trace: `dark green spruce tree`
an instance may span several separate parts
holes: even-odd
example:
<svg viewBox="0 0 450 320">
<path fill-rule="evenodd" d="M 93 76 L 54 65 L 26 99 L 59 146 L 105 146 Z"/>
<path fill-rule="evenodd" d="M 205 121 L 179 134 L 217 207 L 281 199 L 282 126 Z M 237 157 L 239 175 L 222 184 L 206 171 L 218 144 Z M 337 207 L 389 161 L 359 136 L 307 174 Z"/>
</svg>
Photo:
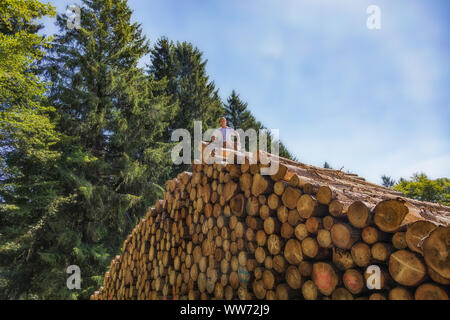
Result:
<svg viewBox="0 0 450 320">
<path fill-rule="evenodd" d="M 202 121 L 203 129 L 213 128 L 218 126 L 218 121 L 224 110 L 218 92 L 213 81 L 210 81 L 206 71 L 207 60 L 204 60 L 202 52 L 191 44 L 186 42 L 179 43 L 174 43 L 166 38 L 160 38 L 152 49 L 151 56 L 151 64 L 149 67 L 149 72 L 155 80 L 161 80 L 166 79 L 168 83 L 166 90 L 167 95 L 171 96 L 173 103 L 177 102 L 179 106 L 179 110 L 170 128 L 171 129 L 181 128 L 190 130 L 192 135 L 193 123 L 194 120 Z"/>
<path fill-rule="evenodd" d="M 254 128 L 256 126 L 256 122 L 254 118 L 250 112 L 247 108 L 248 104 L 240 99 L 238 94 L 233 90 L 230 96 L 228 97 L 227 102 L 224 106 L 225 112 L 225 116 L 227 120 L 228 125 L 236 129 L 242 128 L 240 129 L 246 130 L 250 128 Z"/>
<path fill-rule="evenodd" d="M 63 155 L 55 170 L 54 179 L 60 181 L 60 192 L 42 217 L 35 235 L 35 245 L 25 258 L 32 274 L 29 290 L 40 298 L 66 299 L 71 298 L 87 299 L 100 284 L 113 256 L 120 253 L 120 248 L 126 236 L 161 192 L 160 186 L 170 175 L 170 164 L 169 145 L 161 141 L 175 113 L 175 106 L 169 104 L 169 98 L 164 95 L 165 83 L 151 80 L 138 65 L 140 61 L 149 51 L 149 46 L 139 24 L 131 22 L 131 13 L 126 0 L 84 0 L 81 9 L 81 28 L 68 29 L 66 15 L 56 17 L 60 29 L 43 67 L 44 74 L 52 84 L 49 90 L 49 100 L 58 112 L 58 128 L 62 135 L 59 147 Z M 69 290 L 66 286 L 66 268 L 70 265 L 78 265 L 81 270 L 81 290 Z"/>
</svg>

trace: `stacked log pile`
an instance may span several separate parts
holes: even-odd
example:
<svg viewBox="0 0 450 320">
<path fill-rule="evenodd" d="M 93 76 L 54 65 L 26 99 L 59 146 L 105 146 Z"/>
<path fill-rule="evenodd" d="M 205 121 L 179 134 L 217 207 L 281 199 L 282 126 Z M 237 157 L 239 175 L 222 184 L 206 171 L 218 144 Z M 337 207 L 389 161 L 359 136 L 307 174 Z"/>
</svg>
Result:
<svg viewBox="0 0 450 320">
<path fill-rule="evenodd" d="M 260 175 L 260 164 L 222 164 L 193 164 L 193 173 L 185 172 L 167 182 L 164 199 L 157 201 L 124 242 L 121 255 L 112 260 L 109 271 L 105 274 L 103 286 L 90 297 L 94 300 L 115 299 L 303 299 L 311 300 L 324 299 L 390 299 L 395 300 L 448 299 L 450 280 L 450 207 L 408 199 L 390 189 L 370 183 L 359 177 L 334 170 L 313 167 L 265 154 L 272 160 L 279 163 L 279 171 L 271 176 Z"/>
</svg>

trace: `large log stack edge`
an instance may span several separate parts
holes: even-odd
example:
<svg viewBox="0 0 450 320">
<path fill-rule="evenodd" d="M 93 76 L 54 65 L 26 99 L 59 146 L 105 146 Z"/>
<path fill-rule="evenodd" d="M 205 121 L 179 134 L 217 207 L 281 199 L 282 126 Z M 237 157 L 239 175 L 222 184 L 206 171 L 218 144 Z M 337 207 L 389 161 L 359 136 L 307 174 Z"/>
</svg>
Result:
<svg viewBox="0 0 450 320">
<path fill-rule="evenodd" d="M 260 168 L 268 165 L 247 163 L 251 155 L 245 153 L 246 164 L 194 164 L 192 173 L 184 172 L 167 182 L 163 200 L 158 200 L 124 242 L 121 255 L 114 258 L 99 290 L 92 294 L 91 300 L 164 299 L 304 299 L 308 300 L 327 299 L 341 300 L 364 299 L 378 300 L 382 299 L 399 300 L 448 299 L 450 280 L 450 207 L 409 199 L 390 189 L 370 183 L 355 175 L 335 170 L 314 167 L 264 153 L 272 161 L 278 161 L 279 167 L 277 174 L 270 176 L 261 175 Z"/>
</svg>

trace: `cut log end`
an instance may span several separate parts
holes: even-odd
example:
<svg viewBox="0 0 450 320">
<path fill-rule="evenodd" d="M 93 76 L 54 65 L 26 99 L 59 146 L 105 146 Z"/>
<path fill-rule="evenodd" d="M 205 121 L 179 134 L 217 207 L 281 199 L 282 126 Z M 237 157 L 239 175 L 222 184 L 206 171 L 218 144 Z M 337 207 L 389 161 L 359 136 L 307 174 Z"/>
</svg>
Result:
<svg viewBox="0 0 450 320">
<path fill-rule="evenodd" d="M 415 300 L 449 300 L 449 298 L 447 292 L 441 287 L 435 284 L 431 283 L 424 283 L 416 289 L 414 296 Z"/>
<path fill-rule="evenodd" d="M 380 201 L 375 208 L 374 222 L 379 229 L 385 232 L 396 232 L 402 224 L 405 217 L 409 211 L 402 201 L 395 199 Z"/>
<path fill-rule="evenodd" d="M 425 261 L 430 268 L 431 268 L 443 278 L 450 279 L 450 226 L 446 227 L 439 227 L 434 230 L 430 234 L 426 239 L 423 244 L 422 248 Z"/>
<path fill-rule="evenodd" d="M 333 194 L 331 190 L 328 186 L 320 186 L 317 192 L 317 200 L 320 204 L 329 205 L 333 198 Z"/>
<path fill-rule="evenodd" d="M 416 286 L 420 284 L 426 277 L 427 273 L 425 265 L 420 257 L 416 254 L 412 252 L 405 250 L 400 250 L 395 252 L 390 256 L 389 261 L 389 272 L 395 281 L 402 285 L 409 286 Z"/>
<path fill-rule="evenodd" d="M 418 253 L 423 254 L 421 246 L 423 242 L 429 235 L 437 226 L 433 223 L 428 221 L 417 221 L 408 226 L 405 236 L 406 243 L 410 250 Z"/>
<path fill-rule="evenodd" d="M 350 249 L 355 242 L 360 238 L 360 231 L 354 228 L 347 224 L 341 223 L 337 223 L 332 226 L 330 231 L 332 240 L 334 245 L 339 248 L 344 249 Z"/>
<path fill-rule="evenodd" d="M 356 201 L 352 203 L 348 209 L 347 217 L 351 225 L 357 228 L 362 228 L 366 227 L 369 223 L 370 218 L 370 214 L 369 210 L 365 204 L 360 201 Z"/>
</svg>

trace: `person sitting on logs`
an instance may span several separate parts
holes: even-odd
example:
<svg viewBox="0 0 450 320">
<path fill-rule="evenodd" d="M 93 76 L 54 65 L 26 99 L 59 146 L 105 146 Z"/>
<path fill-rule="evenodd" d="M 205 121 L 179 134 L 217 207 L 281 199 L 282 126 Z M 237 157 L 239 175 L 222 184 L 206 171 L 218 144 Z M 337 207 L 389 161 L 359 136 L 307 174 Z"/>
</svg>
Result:
<svg viewBox="0 0 450 320">
<path fill-rule="evenodd" d="M 240 152 L 241 146 L 240 141 L 240 137 L 237 131 L 232 128 L 227 126 L 227 121 L 225 117 L 220 117 L 220 125 L 221 127 L 215 130 L 211 138 L 211 141 L 214 142 L 217 137 L 219 144 L 222 139 L 222 147 L 225 149 L 232 149 Z"/>
</svg>

